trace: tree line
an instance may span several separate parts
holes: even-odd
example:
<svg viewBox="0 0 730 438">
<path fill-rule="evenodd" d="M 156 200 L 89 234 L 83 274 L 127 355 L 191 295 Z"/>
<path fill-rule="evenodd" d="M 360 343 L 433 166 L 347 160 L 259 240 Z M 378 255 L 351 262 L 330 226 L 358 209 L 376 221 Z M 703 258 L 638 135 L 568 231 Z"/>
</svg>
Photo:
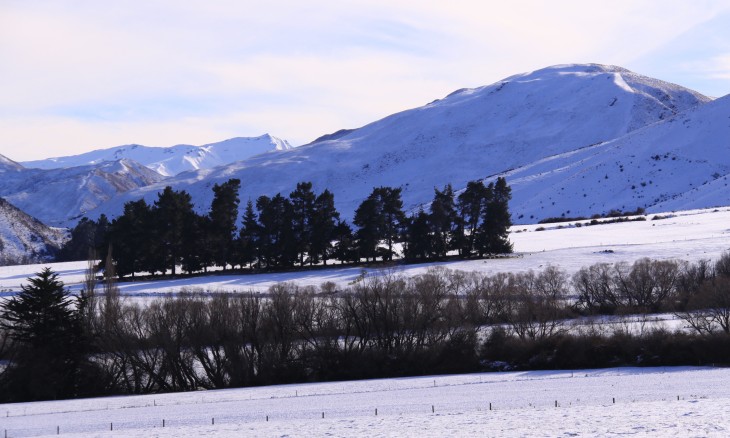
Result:
<svg viewBox="0 0 730 438">
<path fill-rule="evenodd" d="M 90 247 L 99 255 L 111 251 L 119 277 L 142 272 L 176 274 L 178 265 L 185 273 L 204 272 L 211 267 L 273 270 L 326 264 L 330 261 L 349 263 L 388 261 L 400 256 L 396 250 L 398 244 L 403 248 L 402 257 L 408 261 L 444 260 L 451 252 L 462 258 L 512 252 L 512 247 L 508 239 L 508 229 L 511 224 L 509 209 L 511 189 L 503 177 L 486 185 L 481 181 L 471 181 L 457 197 L 451 185 L 436 190 L 428 211 L 421 210 L 409 217 L 404 213 L 400 188 L 376 187 L 354 212 L 353 227 L 342 219 L 335 207 L 334 196 L 328 189 L 315 194 L 311 182 L 300 182 L 289 195 L 262 196 L 246 203 L 239 223 L 239 179 L 232 179 L 213 187 L 213 198 L 208 214 L 200 215 L 195 212 L 191 197 L 185 190 L 177 191 L 167 186 L 150 206 L 144 199 L 125 203 L 123 214 L 111 221 L 103 215 L 96 221 L 84 217 L 71 232 L 71 239 L 62 250 L 60 260 L 82 260 L 88 258 Z"/>
<path fill-rule="evenodd" d="M 98 286 L 91 265 L 83 291 L 77 299 L 70 296 L 54 273 L 47 269 L 28 281 L 20 294 L 5 301 L 0 309 L 0 365 L 0 401 L 36 400 L 108 394 L 135 394 L 299 382 L 481 371 L 496 369 L 521 369 L 634 365 L 689 365 L 730 362 L 730 253 L 714 263 L 640 260 L 632 264 L 592 265 L 571 276 L 552 265 L 542 270 L 490 275 L 435 268 L 411 278 L 393 272 L 359 278 L 353 285 L 341 289 L 329 282 L 317 287 L 301 287 L 288 283 L 273 285 L 267 293 L 204 294 L 189 291 L 156 299 L 145 305 L 122 299 L 115 285 L 112 260 L 107 261 L 106 282 Z M 691 326 L 691 331 L 637 330 L 627 325 L 607 329 L 595 326 L 579 329 L 570 318 L 597 313 L 637 313 L 657 311 L 672 312 Z"/>
</svg>

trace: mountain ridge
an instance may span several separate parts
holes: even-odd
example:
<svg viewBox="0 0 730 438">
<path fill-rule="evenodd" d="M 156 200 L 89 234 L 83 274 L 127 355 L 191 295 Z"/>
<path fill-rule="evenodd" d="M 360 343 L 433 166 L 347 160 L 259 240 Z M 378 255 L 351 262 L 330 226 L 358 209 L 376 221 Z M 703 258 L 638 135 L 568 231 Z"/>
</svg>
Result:
<svg viewBox="0 0 730 438">
<path fill-rule="evenodd" d="M 198 146 L 183 144 L 167 147 L 153 147 L 136 144 L 123 145 L 105 149 L 99 149 L 81 154 L 22 162 L 25 167 L 30 168 L 50 169 L 88 165 L 127 158 L 136 161 L 165 176 L 172 176 L 187 171 L 211 168 L 248 158 L 252 156 L 271 151 L 291 149 L 291 145 L 286 141 L 267 134 L 256 137 L 236 137 L 218 142 Z"/>
<path fill-rule="evenodd" d="M 312 181 L 316 190 L 330 189 L 334 194 L 337 207 L 344 218 L 350 219 L 357 205 L 377 186 L 402 187 L 405 208 L 412 209 L 431 201 L 434 188 L 450 183 L 457 189 L 464 187 L 469 180 L 486 179 L 549 157 L 608 142 L 634 131 L 669 119 L 686 110 L 707 104 L 711 99 L 687 88 L 631 72 L 623 68 L 593 64 L 582 65 L 570 64 L 550 67 L 513 76 L 484 87 L 459 90 L 426 105 L 397 113 L 353 130 L 338 131 L 305 146 L 255 157 L 218 168 L 188 173 L 122 195 L 101 206 L 98 212 L 114 215 L 119 213 L 124 202 L 142 197 L 153 202 L 157 192 L 167 185 L 190 192 L 198 210 L 204 212 L 210 204 L 212 185 L 234 177 L 242 181 L 241 200 L 245 201 L 261 195 L 288 194 L 299 181 Z"/>
</svg>

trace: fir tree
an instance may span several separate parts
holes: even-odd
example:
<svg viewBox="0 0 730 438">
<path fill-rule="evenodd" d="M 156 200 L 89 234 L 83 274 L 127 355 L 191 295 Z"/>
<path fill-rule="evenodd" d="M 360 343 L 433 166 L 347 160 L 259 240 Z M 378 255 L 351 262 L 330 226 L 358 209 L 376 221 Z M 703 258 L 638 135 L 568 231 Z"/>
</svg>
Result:
<svg viewBox="0 0 730 438">
<path fill-rule="evenodd" d="M 213 260 L 216 265 L 220 266 L 225 270 L 228 264 L 234 264 L 233 255 L 233 242 L 237 227 L 236 222 L 239 215 L 239 192 L 241 183 L 239 179 L 230 179 L 222 184 L 215 184 L 213 188 L 214 196 L 211 205 L 207 232 L 209 236 L 209 248 L 213 248 Z"/>
<path fill-rule="evenodd" d="M 84 360 L 84 348 L 82 327 L 71 297 L 56 273 L 46 268 L 28 280 L 28 284 L 23 285 L 20 293 L 4 302 L 1 308 L 0 327 L 9 332 L 14 344 L 14 349 L 11 362 L 0 383 L 0 399 L 7 401 L 19 401 L 42 400 L 74 397 L 80 390 L 79 370 Z"/>
</svg>

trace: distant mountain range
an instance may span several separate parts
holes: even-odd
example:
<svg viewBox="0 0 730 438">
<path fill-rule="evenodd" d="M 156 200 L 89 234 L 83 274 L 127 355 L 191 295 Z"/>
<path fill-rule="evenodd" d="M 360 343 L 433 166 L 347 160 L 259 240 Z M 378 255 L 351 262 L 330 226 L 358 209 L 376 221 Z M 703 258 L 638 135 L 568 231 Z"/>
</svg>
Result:
<svg viewBox="0 0 730 438">
<path fill-rule="evenodd" d="M 0 196 L 48 224 L 73 226 L 83 214 L 94 218 L 103 212 L 111 217 L 120 214 L 126 201 L 144 198 L 152 203 L 165 185 L 190 192 L 199 213 L 209 210 L 213 184 L 239 177 L 243 202 L 261 195 L 289 194 L 299 181 L 312 181 L 316 191 L 332 190 L 340 214 L 350 220 L 357 206 L 377 186 L 401 187 L 406 209 L 426 208 L 433 196 L 433 189 L 451 183 L 457 191 L 464 188 L 468 180 L 481 179 L 488 182 L 504 175 L 513 189 L 512 213 L 515 223 L 528 223 L 555 216 L 584 216 L 641 207 L 650 212 L 730 204 L 730 192 L 727 187 L 730 170 L 730 96 L 714 100 L 681 86 L 633 73 L 621 67 L 591 64 L 556 66 L 513 76 L 481 88 L 459 90 L 424 106 L 394 114 L 357 129 L 347 129 L 323 136 L 308 145 L 293 148 L 285 141 L 267 135 L 255 138 L 238 138 L 202 146 L 147 147 L 130 145 L 73 156 L 21 163 L 0 156 Z"/>
<path fill-rule="evenodd" d="M 162 181 L 164 177 L 156 172 L 132 160 L 124 159 L 83 166 L 45 170 L 26 168 L 0 155 L 0 195 L 21 210 L 49 225 L 62 226 L 74 223 L 82 216 L 118 194 Z"/>
<path fill-rule="evenodd" d="M 186 145 L 178 145 L 170 147 L 152 147 L 132 144 L 97 150 L 77 155 L 40 160 L 23 162 L 22 165 L 29 168 L 52 169 L 99 164 L 103 162 L 125 159 L 136 161 L 164 176 L 172 176 L 187 171 L 212 168 L 248 158 L 265 152 L 287 150 L 292 148 L 287 141 L 266 134 L 258 137 L 239 137 L 200 146 Z"/>
</svg>

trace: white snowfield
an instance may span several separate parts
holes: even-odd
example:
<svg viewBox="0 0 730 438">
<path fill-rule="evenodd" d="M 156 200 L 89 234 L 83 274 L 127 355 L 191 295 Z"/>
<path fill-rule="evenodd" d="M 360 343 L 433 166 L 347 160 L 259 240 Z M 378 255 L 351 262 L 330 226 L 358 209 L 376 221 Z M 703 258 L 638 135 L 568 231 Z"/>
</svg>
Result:
<svg viewBox="0 0 730 438">
<path fill-rule="evenodd" d="M 179 291 L 183 289 L 210 292 L 242 292 L 253 291 L 264 292 L 272 285 L 282 282 L 293 282 L 301 286 L 319 286 L 325 282 L 332 282 L 342 288 L 356 280 L 365 271 L 369 275 L 381 275 L 386 272 L 411 276 L 421 274 L 436 265 L 455 270 L 483 272 L 487 273 L 537 271 L 551 265 L 557 266 L 571 275 L 582 267 L 597 263 L 633 262 L 644 257 L 660 260 L 698 261 L 702 259 L 715 260 L 730 249 L 730 206 L 717 209 L 688 211 L 659 214 L 665 219 L 651 220 L 658 215 L 648 214 L 645 221 L 575 227 L 576 222 L 557 224 L 513 226 L 510 238 L 514 245 L 515 254 L 507 258 L 445 262 L 410 265 L 398 265 L 385 271 L 381 268 L 339 267 L 297 272 L 248 275 L 215 275 L 154 281 L 121 282 L 119 286 L 123 294 L 149 296 Z M 41 270 L 45 265 L 0 267 L 0 291 L 17 291 L 26 278 Z M 86 262 L 51 264 L 71 290 L 79 290 L 85 274 Z M 535 231 L 543 227 L 545 231 Z M 591 221 L 580 221 L 585 224 Z"/>
<path fill-rule="evenodd" d="M 57 434 L 78 437 L 151 437 L 330 436 L 341 437 L 364 436 L 547 436 L 699 436 L 727 436 L 730 432 L 730 398 L 727 392 L 730 369 L 715 368 L 671 367 L 667 368 L 617 368 L 613 369 L 493 373 L 288 385 L 227 390 L 0 405 L 0 433 L 7 431 L 7 437 L 53 436 Z"/>
</svg>

